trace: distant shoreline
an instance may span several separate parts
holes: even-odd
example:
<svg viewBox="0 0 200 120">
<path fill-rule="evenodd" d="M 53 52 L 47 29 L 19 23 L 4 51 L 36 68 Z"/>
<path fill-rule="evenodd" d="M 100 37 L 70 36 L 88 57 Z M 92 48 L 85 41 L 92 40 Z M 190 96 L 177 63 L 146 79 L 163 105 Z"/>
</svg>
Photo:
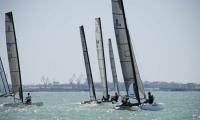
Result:
<svg viewBox="0 0 200 120">
<path fill-rule="evenodd" d="M 30 92 L 67 92 L 74 92 L 89 91 L 88 87 L 88 83 L 87 82 L 83 83 L 71 83 L 61 84 L 58 82 L 52 82 L 54 83 L 43 84 L 27 85 L 23 85 L 23 91 Z M 159 82 L 157 81 L 153 82 L 145 81 L 143 82 L 145 90 L 146 91 L 200 91 L 200 84 L 192 83 L 184 83 L 166 82 Z M 101 83 L 94 83 L 95 89 L 96 91 L 100 91 L 102 90 L 102 86 Z M 125 87 L 123 82 L 119 82 L 119 90 L 121 91 L 125 91 Z M 108 82 L 108 87 L 109 91 L 114 91 L 114 87 L 112 82 Z M 13 88 L 11 87 L 13 86 L 9 85 L 10 88 Z"/>
<path fill-rule="evenodd" d="M 22 90 L 25 92 L 90 92 L 87 90 Z M 182 91 L 187 92 L 199 92 L 200 90 L 200 89 L 186 90 L 177 89 L 174 89 L 170 90 L 150 90 L 151 91 L 167 92 L 184 92 Z M 97 90 L 96 92 L 103 92 L 101 90 Z M 120 92 L 124 92 L 126 91 L 122 91 Z M 150 91 L 148 90 L 146 90 L 146 91 Z M 110 91 L 113 92 L 115 91 Z"/>
</svg>

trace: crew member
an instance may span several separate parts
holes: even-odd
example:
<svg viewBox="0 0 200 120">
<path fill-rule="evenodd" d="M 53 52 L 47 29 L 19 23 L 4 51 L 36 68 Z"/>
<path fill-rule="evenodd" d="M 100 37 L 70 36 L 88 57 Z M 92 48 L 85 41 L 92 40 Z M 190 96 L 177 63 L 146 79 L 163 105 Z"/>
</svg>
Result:
<svg viewBox="0 0 200 120">
<path fill-rule="evenodd" d="M 26 100 L 26 103 L 29 104 L 31 103 L 31 97 L 29 92 L 28 95 L 25 100 Z"/>
</svg>

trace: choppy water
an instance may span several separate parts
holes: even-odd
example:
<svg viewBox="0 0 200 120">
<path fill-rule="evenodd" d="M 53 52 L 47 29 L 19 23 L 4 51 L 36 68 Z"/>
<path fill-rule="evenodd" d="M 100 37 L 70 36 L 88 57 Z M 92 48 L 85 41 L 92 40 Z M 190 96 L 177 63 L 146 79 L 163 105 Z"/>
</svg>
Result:
<svg viewBox="0 0 200 120">
<path fill-rule="evenodd" d="M 14 108 L 4 107 L 1 104 L 13 102 L 12 98 L 0 98 L 0 120 L 200 120 L 200 92 L 153 92 L 154 96 L 156 97 L 156 101 L 163 102 L 165 105 L 165 109 L 160 111 L 146 111 L 142 110 L 136 111 L 118 110 L 114 110 L 111 103 L 107 103 L 102 105 L 94 106 L 96 105 L 82 105 L 80 104 L 84 99 L 87 100 L 88 92 L 34 92 L 31 93 L 32 97 L 32 101 L 35 102 L 43 101 L 44 105 L 41 107 L 34 106 L 18 107 Z"/>
</svg>

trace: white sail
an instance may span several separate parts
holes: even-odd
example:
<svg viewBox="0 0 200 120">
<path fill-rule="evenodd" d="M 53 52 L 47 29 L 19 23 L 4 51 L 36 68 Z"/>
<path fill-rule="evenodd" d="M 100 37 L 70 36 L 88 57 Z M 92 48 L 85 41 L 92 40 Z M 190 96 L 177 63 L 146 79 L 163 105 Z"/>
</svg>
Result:
<svg viewBox="0 0 200 120">
<path fill-rule="evenodd" d="M 120 94 L 119 90 L 118 81 L 116 69 L 114 56 L 113 51 L 111 39 L 109 39 L 109 50 L 110 62 L 112 73 L 113 78 L 114 88 L 115 92 L 119 95 Z"/>
<path fill-rule="evenodd" d="M 8 95 L 10 92 L 8 83 L 6 75 L 4 69 L 1 57 L 0 60 L 0 97 L 1 95 L 1 94 Z"/>
<path fill-rule="evenodd" d="M 103 88 L 103 94 L 104 98 L 108 99 L 109 98 L 108 93 L 107 79 L 106 70 L 105 61 L 104 50 L 103 41 L 102 32 L 101 23 L 101 19 L 99 18 L 95 18 L 95 26 L 96 30 L 95 28 L 96 41 L 97 53 L 99 68 L 101 80 Z"/>
<path fill-rule="evenodd" d="M 134 53 L 133 54 L 133 59 L 135 71 L 138 85 L 139 90 L 140 94 L 140 97 L 146 99 L 146 96 L 144 88 L 140 75 L 139 71 L 136 60 Z M 143 96 L 141 96 L 142 93 Z M 133 50 L 133 47 L 132 48 Z"/>
<path fill-rule="evenodd" d="M 6 33 L 6 37 L 7 49 L 9 65 L 11 78 L 12 86 L 13 94 L 14 92 L 15 97 L 23 102 L 22 86 L 21 79 L 20 69 L 19 60 L 17 45 L 16 37 L 15 32 L 14 23 L 12 13 L 13 12 L 9 12 L 5 14 L 5 21 Z"/>
<path fill-rule="evenodd" d="M 140 100 L 139 89 L 138 82 L 137 71 L 135 70 L 136 66 L 135 67 L 136 62 L 134 62 L 134 58 L 135 59 L 133 55 L 134 55 L 131 43 L 129 32 L 127 26 L 123 2 L 122 0 L 112 0 L 112 10 L 114 26 L 115 30 L 115 34 L 117 42 L 118 49 L 122 71 L 124 79 L 127 95 L 130 96 L 133 92 L 139 104 L 141 103 Z"/>
<path fill-rule="evenodd" d="M 85 65 L 87 77 L 87 79 L 89 87 L 90 100 L 96 100 L 95 88 L 94 87 L 92 74 L 91 69 L 89 57 L 88 52 L 86 40 L 85 36 L 84 27 L 82 26 L 80 26 L 80 33 L 82 45 L 83 52 Z"/>
</svg>

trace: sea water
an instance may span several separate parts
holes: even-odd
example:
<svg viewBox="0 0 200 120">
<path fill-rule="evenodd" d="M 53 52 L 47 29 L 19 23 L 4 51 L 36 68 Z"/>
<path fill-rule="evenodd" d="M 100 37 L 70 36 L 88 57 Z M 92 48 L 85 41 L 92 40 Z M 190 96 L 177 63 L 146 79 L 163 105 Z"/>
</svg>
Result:
<svg viewBox="0 0 200 120">
<path fill-rule="evenodd" d="M 117 110 L 113 109 L 113 105 L 111 103 L 107 103 L 100 105 L 87 105 L 79 104 L 85 100 L 88 100 L 88 92 L 32 92 L 31 94 L 32 98 L 32 102 L 44 102 L 44 105 L 39 107 L 37 106 L 31 106 L 11 107 L 3 107 L 3 104 L 8 103 L 12 103 L 14 98 L 10 97 L 4 98 L 0 98 L 0 120 L 200 120 L 200 92 L 153 92 L 156 101 L 164 103 L 165 108 L 160 111 L 149 111 L 141 110 L 135 111 L 121 110 Z M 102 93 L 98 92 L 98 96 L 100 97 Z M 26 93 L 23 94 L 26 96 Z"/>
</svg>

